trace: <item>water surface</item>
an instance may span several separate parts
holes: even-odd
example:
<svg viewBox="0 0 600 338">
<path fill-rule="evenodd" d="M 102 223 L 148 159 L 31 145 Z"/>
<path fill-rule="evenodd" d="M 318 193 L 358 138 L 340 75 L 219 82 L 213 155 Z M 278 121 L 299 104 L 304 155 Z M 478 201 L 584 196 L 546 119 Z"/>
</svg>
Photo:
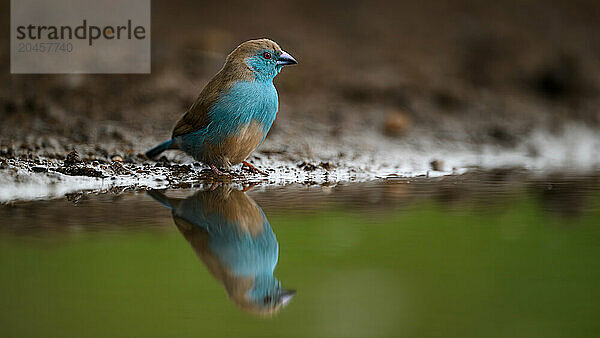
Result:
<svg viewBox="0 0 600 338">
<path fill-rule="evenodd" d="M 597 286 L 600 282 L 600 181 L 597 175 L 532 175 L 528 173 L 496 171 L 447 178 L 386 181 L 332 187 L 324 186 L 253 187 L 246 193 L 232 186 L 198 187 L 193 189 L 94 195 L 74 194 L 59 200 L 14 203 L 0 207 L 0 330 L 5 337 L 259 336 L 324 337 L 398 336 L 417 337 L 572 337 L 597 336 L 600 328 Z"/>
</svg>

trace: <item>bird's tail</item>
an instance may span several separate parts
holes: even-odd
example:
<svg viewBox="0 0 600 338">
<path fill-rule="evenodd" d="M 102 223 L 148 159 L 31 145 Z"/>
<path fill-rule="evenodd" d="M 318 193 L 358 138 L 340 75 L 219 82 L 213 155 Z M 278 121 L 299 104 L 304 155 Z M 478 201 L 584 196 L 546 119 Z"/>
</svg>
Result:
<svg viewBox="0 0 600 338">
<path fill-rule="evenodd" d="M 168 149 L 172 149 L 176 146 L 173 143 L 173 139 L 171 139 L 164 142 L 163 142 L 149 150 L 145 153 L 146 157 L 150 158 L 151 159 L 156 157 L 162 153 L 164 151 Z"/>
<path fill-rule="evenodd" d="M 162 204 L 168 208 L 172 210 L 175 209 L 176 205 L 173 205 L 175 201 L 176 200 L 171 200 L 165 195 L 161 192 L 156 190 L 149 190 L 151 191 L 147 191 L 147 194 L 151 196 L 154 199 Z"/>
</svg>

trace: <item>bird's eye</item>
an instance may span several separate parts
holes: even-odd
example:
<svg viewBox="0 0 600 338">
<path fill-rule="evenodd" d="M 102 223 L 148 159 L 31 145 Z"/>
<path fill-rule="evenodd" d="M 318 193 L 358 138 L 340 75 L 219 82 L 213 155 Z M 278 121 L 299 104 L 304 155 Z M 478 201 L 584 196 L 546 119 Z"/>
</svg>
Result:
<svg viewBox="0 0 600 338">
<path fill-rule="evenodd" d="M 271 53 L 267 52 L 264 52 L 263 55 L 264 58 L 267 59 L 271 59 L 272 57 Z"/>
<path fill-rule="evenodd" d="M 271 296 L 265 296 L 264 299 L 264 303 L 266 304 L 271 302 Z"/>
</svg>

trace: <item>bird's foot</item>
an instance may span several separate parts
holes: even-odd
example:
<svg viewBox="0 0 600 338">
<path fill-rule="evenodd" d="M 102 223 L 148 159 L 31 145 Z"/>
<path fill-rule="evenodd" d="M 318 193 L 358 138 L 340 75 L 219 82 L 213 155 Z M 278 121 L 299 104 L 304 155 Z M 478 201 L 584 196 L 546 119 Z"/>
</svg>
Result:
<svg viewBox="0 0 600 338">
<path fill-rule="evenodd" d="M 230 177 L 232 176 L 228 173 L 227 173 L 221 171 L 215 166 L 211 164 L 210 167 L 214 174 L 217 174 L 215 175 L 220 176 Z"/>
<path fill-rule="evenodd" d="M 242 161 L 243 166 L 242 167 L 251 172 L 258 173 L 264 176 L 268 176 L 269 175 L 265 172 L 257 168 L 253 165 L 250 163 L 246 161 Z"/>
</svg>

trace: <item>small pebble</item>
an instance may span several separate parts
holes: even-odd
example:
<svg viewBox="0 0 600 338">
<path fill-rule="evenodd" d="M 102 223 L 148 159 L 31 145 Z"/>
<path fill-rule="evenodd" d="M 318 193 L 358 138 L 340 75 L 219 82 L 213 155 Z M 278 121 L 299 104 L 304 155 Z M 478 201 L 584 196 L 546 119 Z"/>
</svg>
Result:
<svg viewBox="0 0 600 338">
<path fill-rule="evenodd" d="M 407 133 L 412 125 L 412 121 L 409 115 L 402 111 L 394 111 L 387 113 L 385 119 L 383 129 L 384 133 L 389 136 L 401 136 Z"/>
<path fill-rule="evenodd" d="M 41 166 L 35 166 L 31 168 L 32 171 L 38 173 L 46 172 L 49 170 L 45 167 Z"/>
<path fill-rule="evenodd" d="M 435 171 L 444 171 L 444 162 L 441 160 L 434 160 L 430 162 L 431 169 Z"/>
</svg>

